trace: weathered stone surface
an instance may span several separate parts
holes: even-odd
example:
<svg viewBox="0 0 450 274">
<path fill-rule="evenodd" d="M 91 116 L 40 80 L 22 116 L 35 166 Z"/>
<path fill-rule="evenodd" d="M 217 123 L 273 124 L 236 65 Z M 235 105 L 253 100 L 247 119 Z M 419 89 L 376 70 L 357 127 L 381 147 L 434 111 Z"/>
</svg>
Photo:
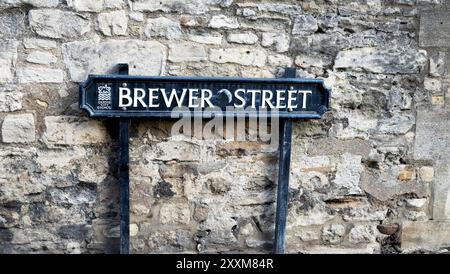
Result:
<svg viewBox="0 0 450 274">
<path fill-rule="evenodd" d="M 384 201 L 394 198 L 398 195 L 409 193 L 415 193 L 419 197 L 423 197 L 427 195 L 428 186 L 415 180 L 406 182 L 397 181 L 400 167 L 388 167 L 383 170 L 379 170 L 369 169 L 363 172 L 361 176 L 361 188 L 366 192 L 379 200 Z"/>
<path fill-rule="evenodd" d="M 263 51 L 254 49 L 244 48 L 230 48 L 226 49 L 211 49 L 209 59 L 214 62 L 219 63 L 234 63 L 243 65 L 248 66 L 254 66 L 261 67 L 265 65 L 266 59 L 266 55 Z"/>
<path fill-rule="evenodd" d="M 202 14 L 209 10 L 208 9 L 207 0 L 186 0 L 181 2 L 177 0 L 162 0 L 158 1 L 148 0 L 131 0 L 130 3 L 132 10 L 141 11 L 152 11 L 175 12 L 193 14 Z"/>
<path fill-rule="evenodd" d="M 360 222 L 379 221 L 383 220 L 387 217 L 388 211 L 387 209 L 374 209 L 367 206 L 363 206 L 365 207 L 353 208 L 348 208 L 350 209 L 344 213 L 343 217 L 344 221 L 353 222 Z"/>
<path fill-rule="evenodd" d="M 331 164 L 330 159 L 328 156 L 315 156 L 311 157 L 307 156 L 309 157 L 302 157 L 300 164 L 300 167 L 302 171 L 306 172 L 313 171 L 324 172 L 332 170 L 333 164 Z"/>
<path fill-rule="evenodd" d="M 255 2 L 251 1 L 253 2 L 242 2 L 236 3 L 237 6 L 243 8 L 251 9 L 255 9 L 258 11 L 263 12 L 280 14 L 289 15 L 297 15 L 302 12 L 302 7 L 297 5 L 281 3 L 278 2 L 274 3 L 259 2 L 255 1 Z"/>
<path fill-rule="evenodd" d="M 126 1 L 124 0 L 104 0 L 104 7 L 110 9 L 120 9 L 124 7 Z"/>
<path fill-rule="evenodd" d="M 197 205 L 196 205 L 194 210 L 193 217 L 195 220 L 200 222 L 204 221 L 208 218 L 209 208 L 207 205 L 203 204 L 199 204 Z"/>
<path fill-rule="evenodd" d="M 10 90 L 6 89 L 4 90 L 0 89 L 0 112 L 10 112 L 22 109 L 22 102 L 23 94 L 20 92 Z"/>
<path fill-rule="evenodd" d="M 144 20 L 144 14 L 141 12 L 130 12 L 128 16 L 129 16 L 131 20 L 138 22 L 143 22 Z"/>
<path fill-rule="evenodd" d="M 345 235 L 346 230 L 344 226 L 340 224 L 331 224 L 327 226 L 325 226 L 322 230 L 322 235 L 321 237 L 323 241 L 329 243 L 333 244 L 337 244 L 341 242 L 343 240 L 343 236 Z"/>
<path fill-rule="evenodd" d="M 444 96 L 440 96 L 441 95 L 437 96 L 431 96 L 431 103 L 434 105 L 439 105 L 443 106 L 445 104 L 445 100 Z"/>
<path fill-rule="evenodd" d="M 57 61 L 56 57 L 52 54 L 48 52 L 38 51 L 33 51 L 27 56 L 26 60 L 31 63 L 48 65 L 49 64 L 54 63 Z"/>
<path fill-rule="evenodd" d="M 71 8 L 77 11 L 97 12 L 101 11 L 103 7 L 104 1 L 102 0 L 67 0 L 67 5 Z"/>
<path fill-rule="evenodd" d="M 243 68 L 241 71 L 241 76 L 245 78 L 274 78 L 275 76 L 275 74 L 271 71 L 267 69 L 263 69 L 254 67 L 250 67 L 246 68 Z"/>
<path fill-rule="evenodd" d="M 227 177 L 222 175 L 219 173 L 214 173 L 216 174 L 211 174 L 211 175 L 207 180 L 207 182 L 208 186 L 212 193 L 217 194 L 222 194 L 227 192 L 231 190 L 232 185 L 232 181 Z"/>
<path fill-rule="evenodd" d="M 287 224 L 288 230 L 290 226 L 291 227 L 300 226 L 321 225 L 333 219 L 334 216 L 325 211 L 321 208 L 317 206 L 306 212 L 302 212 L 298 214 L 293 210 L 295 209 L 290 209 L 288 213 Z"/>
<path fill-rule="evenodd" d="M 348 153 L 344 153 L 341 157 L 340 161 L 337 167 L 335 178 L 332 182 L 336 187 L 337 195 L 361 195 L 364 193 L 359 186 L 360 177 L 363 170 L 361 163 L 362 156 L 357 155 L 353 155 Z"/>
<path fill-rule="evenodd" d="M 432 182 L 434 177 L 434 169 L 435 168 L 431 167 L 424 166 L 419 169 L 419 175 L 421 180 L 425 182 Z"/>
<path fill-rule="evenodd" d="M 412 99 L 410 95 L 407 90 L 399 89 L 392 89 L 389 94 L 388 98 L 387 105 L 390 110 L 398 110 L 396 109 L 405 110 L 411 109 Z"/>
<path fill-rule="evenodd" d="M 108 159 L 99 157 L 93 157 L 88 161 L 84 161 L 81 166 L 80 171 L 78 174 L 78 179 L 83 182 L 99 184 L 105 180 L 108 174 Z"/>
<path fill-rule="evenodd" d="M 311 34 L 317 31 L 318 30 L 318 26 L 317 21 L 312 15 L 306 14 L 308 15 L 304 15 L 296 16 L 295 19 L 292 31 L 292 34 L 297 35 L 306 35 Z"/>
<path fill-rule="evenodd" d="M 378 129 L 380 133 L 389 134 L 404 134 L 408 132 L 415 124 L 415 117 L 412 115 L 408 115 L 402 114 L 404 115 L 396 115 L 392 117 L 390 117 L 384 121 L 380 121 Z"/>
<path fill-rule="evenodd" d="M 211 18 L 211 19 L 208 26 L 211 28 L 218 29 L 234 29 L 239 28 L 239 24 L 237 20 L 238 19 L 232 18 L 234 17 L 229 17 L 225 15 L 216 15 Z"/>
<path fill-rule="evenodd" d="M 10 243 L 17 244 L 28 244 L 34 241 L 39 242 L 44 242 L 48 241 L 50 242 L 55 240 L 56 236 L 49 232 L 47 229 L 43 228 L 26 228 L 22 229 L 13 229 L 13 238 Z M 33 239 L 35 240 L 30 240 Z"/>
<path fill-rule="evenodd" d="M 71 239 L 76 239 L 81 241 L 87 238 L 89 231 L 89 227 L 86 225 L 82 224 L 80 225 L 64 225 L 58 228 L 58 235 L 62 237 L 62 238 Z"/>
<path fill-rule="evenodd" d="M 425 47 L 447 47 L 450 42 L 450 22 L 448 19 L 450 15 L 449 11 L 428 11 L 430 12 L 425 12 L 420 15 L 420 21 L 419 40 L 420 46 Z"/>
<path fill-rule="evenodd" d="M 30 5 L 34 7 L 38 7 L 41 8 L 45 7 L 50 8 L 56 7 L 59 3 L 59 0 L 0 0 L 0 8 L 19 7 L 25 5 Z"/>
<path fill-rule="evenodd" d="M 330 184 L 329 180 L 325 174 L 317 171 L 314 171 L 298 172 L 296 168 L 293 173 L 291 187 L 294 188 L 301 188 L 302 190 L 315 191 L 327 188 Z M 297 185 L 298 182 L 298 187 Z"/>
<path fill-rule="evenodd" d="M 2 6 L 0 2 L 0 27 L 2 31 L 0 33 L 0 38 L 4 39 L 13 38 L 17 38 L 23 34 L 25 28 L 26 14 L 16 9 L 13 9 L 8 12 L 1 12 Z"/>
<path fill-rule="evenodd" d="M 406 199 L 407 206 L 414 209 L 421 209 L 426 204 L 427 200 L 426 198 L 423 198 L 419 199 Z"/>
<path fill-rule="evenodd" d="M 81 186 L 77 186 L 71 187 L 65 189 L 55 188 L 51 188 L 48 192 L 49 197 L 50 201 L 59 204 L 81 205 L 82 204 L 94 203 L 96 200 L 96 196 L 95 189 Z"/>
<path fill-rule="evenodd" d="M 17 76 L 20 83 L 59 83 L 63 82 L 64 78 L 64 74 L 62 70 L 58 69 L 40 68 L 28 67 L 30 68 L 21 68 L 17 70 Z"/>
<path fill-rule="evenodd" d="M 290 67 L 292 64 L 293 63 L 291 58 L 287 56 L 281 54 L 277 54 L 275 55 L 269 55 L 267 61 L 270 66 L 281 67 Z"/>
<path fill-rule="evenodd" d="M 377 127 L 379 120 L 365 112 L 357 111 L 348 111 L 342 110 L 339 115 L 338 113 L 336 118 L 341 119 L 340 122 L 334 123 L 331 127 L 330 132 L 332 132 L 332 135 L 340 139 L 345 139 L 360 138 L 365 140 L 369 139 L 369 136 L 374 132 Z"/>
<path fill-rule="evenodd" d="M 2 144 L 0 152 L 0 167 L 3 171 L 0 175 L 0 191 L 2 194 L 0 197 L 0 202 L 9 208 L 18 210 L 22 202 L 30 201 L 29 194 L 35 194 L 42 193 L 45 188 L 45 182 L 32 179 L 23 178 L 23 174 L 32 173 L 33 171 L 33 161 L 36 156 L 36 148 L 26 148 L 8 147 Z M 10 183 L 14 180 L 14 184 Z"/>
<path fill-rule="evenodd" d="M 230 42 L 241 44 L 255 44 L 258 40 L 258 38 L 254 33 L 248 32 L 244 33 L 232 33 L 228 35 L 227 40 Z"/>
<path fill-rule="evenodd" d="M 128 18 L 124 10 L 118 10 L 120 11 L 115 11 L 104 13 L 99 14 L 97 19 L 98 23 L 98 28 L 103 34 L 107 36 L 120 35 L 125 35 L 127 30 Z"/>
<path fill-rule="evenodd" d="M 67 43 L 63 45 L 63 51 L 64 61 L 69 71 L 70 76 L 73 81 L 78 82 L 84 81 L 89 73 L 105 73 L 112 70 L 118 63 L 128 63 L 130 66 L 130 74 L 153 75 L 160 75 L 164 70 L 166 55 L 166 50 L 164 46 L 158 42 L 148 41 L 126 40 L 111 40 L 101 43 L 97 43 L 91 39 L 87 41 Z"/>
<path fill-rule="evenodd" d="M 375 242 L 376 238 L 376 230 L 374 226 L 372 225 L 357 225 L 351 229 L 349 233 L 349 241 L 352 243 L 368 243 Z"/>
<path fill-rule="evenodd" d="M 25 143 L 34 142 L 36 137 L 35 136 L 35 125 L 34 118 L 33 114 L 30 113 L 26 114 L 11 114 L 6 116 L 3 122 L 2 127 L 2 141 L 6 143 Z"/>
<path fill-rule="evenodd" d="M 316 228 L 312 227 L 303 227 L 302 226 L 298 227 L 298 229 L 294 228 L 290 228 L 287 232 L 286 239 L 286 243 L 289 248 L 289 243 L 293 242 L 295 242 L 290 240 L 292 235 L 299 238 L 303 241 L 305 242 L 319 240 L 322 232 Z"/>
<path fill-rule="evenodd" d="M 147 232 L 150 235 L 146 241 L 148 244 L 148 249 L 145 249 L 147 253 L 164 253 L 164 249 L 169 253 L 177 253 L 192 249 L 192 234 L 190 231 L 178 229 L 168 229 L 154 230 L 154 229 Z"/>
<path fill-rule="evenodd" d="M 429 220 L 429 217 L 428 217 L 426 212 L 422 211 L 419 211 L 415 209 L 413 210 L 406 210 L 404 213 L 404 217 L 406 221 L 425 221 Z"/>
<path fill-rule="evenodd" d="M 242 14 L 242 16 L 247 17 L 255 16 L 256 15 L 256 11 L 252 9 L 246 8 L 241 9 L 243 10 L 238 10 L 237 12 L 238 14 Z"/>
<path fill-rule="evenodd" d="M 168 39 L 179 39 L 182 35 L 181 27 L 179 22 L 171 20 L 167 18 L 163 17 L 159 17 L 157 18 L 151 18 L 147 19 L 147 24 L 145 28 L 145 35 L 148 37 L 164 37 Z"/>
<path fill-rule="evenodd" d="M 288 50 L 289 46 L 289 38 L 283 33 L 270 33 L 264 32 L 266 33 L 262 33 L 262 37 L 261 44 L 264 48 L 265 47 L 275 46 L 276 51 L 282 53 L 280 52 L 285 52 Z"/>
<path fill-rule="evenodd" d="M 57 48 L 57 44 L 56 41 L 43 39 L 33 38 L 25 38 L 23 44 L 25 48 L 30 49 L 52 49 Z"/>
<path fill-rule="evenodd" d="M 57 176 L 61 177 L 66 176 L 72 176 L 77 173 L 77 167 L 81 162 L 83 167 L 91 162 L 90 161 L 86 161 L 87 153 L 85 149 L 81 148 L 73 148 L 75 149 L 63 148 L 65 149 L 39 150 L 38 149 L 37 154 L 36 163 L 40 171 L 53 176 Z M 66 182 L 61 182 L 57 184 L 59 187 L 63 187 L 72 186 L 74 183 L 69 180 Z"/>
<path fill-rule="evenodd" d="M 78 117 L 70 116 L 48 116 L 44 118 L 46 129 L 43 139 L 50 145 L 79 145 L 88 144 L 103 143 L 108 141 L 108 134 L 103 124 L 99 121 L 82 119 Z"/>
<path fill-rule="evenodd" d="M 130 236 L 133 237 L 137 235 L 139 231 L 139 228 L 137 224 L 130 224 Z"/>
<path fill-rule="evenodd" d="M 431 111 L 427 110 L 419 110 L 417 113 L 417 118 L 414 148 L 414 159 L 433 160 L 438 159 L 450 153 L 450 138 L 447 136 L 450 136 L 450 112 L 442 110 Z"/>
<path fill-rule="evenodd" d="M 255 233 L 255 229 L 251 223 L 248 223 L 239 228 L 239 235 L 242 236 L 247 237 L 253 235 Z"/>
<path fill-rule="evenodd" d="M 189 40 L 193 41 L 194 42 L 203 44 L 220 45 L 222 42 L 223 36 L 220 34 L 216 34 L 218 35 L 205 36 L 207 35 L 189 35 Z"/>
<path fill-rule="evenodd" d="M 408 169 L 403 169 L 405 170 L 400 171 L 398 176 L 397 177 L 398 180 L 403 181 L 410 181 L 413 177 L 414 173 L 413 171 Z"/>
<path fill-rule="evenodd" d="M 203 46 L 198 44 L 190 43 L 176 43 L 169 45 L 169 55 L 168 60 L 174 62 L 197 62 L 207 60 L 207 55 L 205 50 Z"/>
<path fill-rule="evenodd" d="M 224 211 L 221 216 L 213 215 L 209 214 L 208 219 L 201 224 L 200 228 L 204 231 L 211 230 L 208 234 L 208 245 L 214 244 L 219 246 L 225 243 L 236 243 L 237 240 L 233 233 L 233 227 L 237 226 L 237 221 L 231 217 L 230 212 Z M 223 204 L 219 205 L 216 205 L 214 210 L 218 209 L 217 206 L 223 208 Z"/>
<path fill-rule="evenodd" d="M 450 224 L 450 221 L 436 221 L 431 221 L 417 222 L 409 222 L 403 224 L 401 239 L 401 247 L 403 252 L 411 252 L 420 250 L 435 251 L 450 246 L 450 231 L 448 228 Z"/>
<path fill-rule="evenodd" d="M 434 199 L 433 204 L 433 219 L 438 220 L 450 220 L 450 185 L 449 181 L 450 171 L 450 162 L 446 159 L 442 161 L 437 161 L 436 166 L 436 171 L 435 178 L 433 186 L 433 194 Z"/>
<path fill-rule="evenodd" d="M 180 23 L 182 26 L 189 27 L 202 27 L 206 26 L 207 22 L 208 21 L 206 17 L 202 16 L 197 16 L 184 15 L 180 16 Z"/>
<path fill-rule="evenodd" d="M 339 52 L 336 58 L 334 66 L 335 69 L 347 69 L 357 71 L 365 71 L 375 73 L 394 73 L 407 74 L 418 73 L 423 70 L 426 63 L 426 55 L 424 51 L 419 51 L 414 49 L 402 48 L 398 46 L 390 47 L 386 46 L 390 50 L 385 50 L 381 48 L 370 47 L 350 49 Z"/>
<path fill-rule="evenodd" d="M 303 249 L 305 254 L 375 254 L 380 253 L 380 248 L 379 244 L 375 243 L 371 244 L 368 244 L 363 247 L 351 247 L 351 248 L 340 246 L 340 247 L 320 245 L 315 245 L 307 246 Z"/>
<path fill-rule="evenodd" d="M 155 145 L 154 151 L 156 155 L 156 160 L 167 161 L 173 160 L 186 161 L 198 161 L 199 157 L 200 149 L 201 149 L 196 143 L 187 141 L 170 141 L 168 142 L 161 142 Z"/>
<path fill-rule="evenodd" d="M 308 147 L 308 154 L 313 155 L 339 155 L 343 154 L 347 152 L 354 155 L 360 155 L 363 157 L 368 157 L 372 146 L 370 141 L 359 139 L 347 139 L 349 140 L 331 139 L 326 139 L 314 139 Z"/>
<path fill-rule="evenodd" d="M 66 38 L 71 39 L 80 37 L 87 33 L 90 29 L 91 24 L 88 19 L 79 14 L 65 11 L 48 9 L 41 9 L 37 10 L 31 10 L 29 13 L 29 20 L 31 29 L 39 35 L 42 36 L 52 38 Z"/>
<path fill-rule="evenodd" d="M 185 225 L 189 224 L 191 217 L 189 206 L 187 203 L 173 203 L 171 204 L 164 204 L 162 205 L 159 213 L 160 215 L 160 222 L 163 224 L 178 224 Z"/>
<path fill-rule="evenodd" d="M 12 70 L 15 65 L 15 64 L 17 57 L 17 52 L 18 42 L 10 40 L 5 40 L 7 41 L 0 41 L 0 83 L 3 83 L 8 82 L 12 80 L 14 75 Z"/>
<path fill-rule="evenodd" d="M 446 53 L 444 52 L 440 52 L 436 55 L 432 56 L 430 56 L 430 63 L 429 72 L 430 76 L 436 77 L 443 76 L 445 73 L 446 66 L 445 65 Z"/>
<path fill-rule="evenodd" d="M 295 60 L 295 64 L 303 68 L 318 67 L 325 67 L 331 64 L 331 60 L 328 56 L 320 55 L 313 56 L 309 54 L 304 54 L 296 56 Z"/>
<path fill-rule="evenodd" d="M 429 78 L 425 78 L 424 81 L 424 86 L 425 90 L 435 94 L 437 94 L 440 92 L 441 92 L 442 87 L 440 79 Z"/>
</svg>

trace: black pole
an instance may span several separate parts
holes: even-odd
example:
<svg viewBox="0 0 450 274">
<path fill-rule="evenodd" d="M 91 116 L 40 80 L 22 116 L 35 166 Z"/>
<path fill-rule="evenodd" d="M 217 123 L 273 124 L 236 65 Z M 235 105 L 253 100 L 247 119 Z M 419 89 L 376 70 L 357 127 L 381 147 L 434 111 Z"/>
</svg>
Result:
<svg viewBox="0 0 450 274">
<path fill-rule="evenodd" d="M 275 237 L 274 254 L 283 254 L 285 251 L 285 245 L 286 223 L 288 207 L 288 192 L 289 184 L 290 162 L 291 149 L 292 131 L 292 123 L 291 119 L 280 119 L 280 129 L 279 152 L 279 163 L 278 182 L 277 191 L 276 214 Z M 295 68 L 286 68 L 283 78 L 295 78 L 296 74 Z"/>
<path fill-rule="evenodd" d="M 130 119 L 119 119 L 119 138 L 120 154 L 119 173 L 120 195 L 120 254 L 129 254 L 129 226 L 130 222 L 129 203 L 129 129 Z M 118 74 L 123 75 L 128 75 L 129 71 L 128 64 L 118 64 Z"/>
</svg>

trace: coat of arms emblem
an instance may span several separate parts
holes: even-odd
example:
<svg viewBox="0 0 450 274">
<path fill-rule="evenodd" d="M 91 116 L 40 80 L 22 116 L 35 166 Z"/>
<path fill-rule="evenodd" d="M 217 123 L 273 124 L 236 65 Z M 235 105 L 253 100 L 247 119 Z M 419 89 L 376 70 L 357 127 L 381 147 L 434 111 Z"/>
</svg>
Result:
<svg viewBox="0 0 450 274">
<path fill-rule="evenodd" d="M 97 99 L 98 103 L 97 105 L 97 109 L 102 110 L 108 110 L 112 109 L 112 101 L 111 86 L 110 86 L 107 84 L 100 84 L 97 89 Z"/>
</svg>

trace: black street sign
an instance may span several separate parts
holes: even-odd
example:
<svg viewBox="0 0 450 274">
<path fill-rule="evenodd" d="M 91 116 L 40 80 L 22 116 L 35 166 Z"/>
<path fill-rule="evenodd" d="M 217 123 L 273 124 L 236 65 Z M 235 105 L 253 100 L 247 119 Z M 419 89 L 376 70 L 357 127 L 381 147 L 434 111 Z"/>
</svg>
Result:
<svg viewBox="0 0 450 274">
<path fill-rule="evenodd" d="M 86 110 L 90 117 L 152 118 L 150 117 L 170 118 L 173 110 L 178 113 L 189 112 L 192 117 L 210 111 L 215 115 L 232 116 L 277 116 L 281 118 L 297 118 L 318 119 L 330 108 L 330 90 L 324 86 L 323 80 L 317 79 L 282 78 L 223 78 L 201 77 L 157 77 L 118 75 L 90 75 L 85 83 L 80 85 L 80 108 Z"/>
<path fill-rule="evenodd" d="M 200 116 L 205 119 L 214 116 L 237 117 L 259 117 L 276 116 L 280 118 L 279 163 L 274 253 L 285 253 L 285 243 L 286 223 L 288 203 L 289 176 L 293 118 L 310 119 L 319 119 L 330 108 L 330 90 L 324 86 L 323 80 L 315 79 L 301 79 L 295 78 L 296 73 L 295 68 L 286 68 L 283 78 L 274 79 L 260 78 L 218 78 L 196 77 L 162 77 L 128 76 L 128 64 L 118 64 L 118 75 L 90 75 L 86 81 L 80 85 L 80 108 L 86 110 L 90 117 L 118 118 L 120 153 L 119 173 L 120 193 L 120 252 L 125 254 L 129 253 L 129 190 L 129 126 L 132 118 L 178 118 L 184 113 L 193 117 Z M 212 116 L 204 115 L 207 111 Z M 173 116 L 174 112 L 178 115 Z"/>
</svg>

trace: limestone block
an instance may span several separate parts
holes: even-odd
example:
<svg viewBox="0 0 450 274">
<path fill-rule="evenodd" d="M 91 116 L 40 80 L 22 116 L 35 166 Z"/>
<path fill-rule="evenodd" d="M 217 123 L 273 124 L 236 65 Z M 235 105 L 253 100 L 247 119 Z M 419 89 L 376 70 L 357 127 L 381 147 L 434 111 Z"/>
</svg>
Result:
<svg viewBox="0 0 450 274">
<path fill-rule="evenodd" d="M 11 114 L 6 116 L 3 122 L 2 127 L 2 141 L 6 143 L 25 143 L 34 142 L 36 137 L 35 136 L 35 123 L 33 114 L 28 113 L 26 114 Z"/>
<path fill-rule="evenodd" d="M 44 136 L 44 140 L 50 145 L 80 145 L 87 144 L 104 143 L 109 141 L 109 135 L 104 125 L 99 120 L 87 120 L 82 118 L 71 116 L 48 116 L 44 118 L 46 129 Z"/>
<path fill-rule="evenodd" d="M 225 49 L 211 49 L 209 57 L 211 61 L 218 63 L 234 63 L 243 65 L 248 66 L 254 66 L 261 67 L 265 65 L 267 59 L 266 55 L 263 51 L 255 49 L 245 48 L 229 48 Z"/>
<path fill-rule="evenodd" d="M 405 223 L 404 222 L 401 237 L 401 245 L 402 251 L 406 253 L 421 250 L 436 251 L 442 248 L 450 246 L 450 221 L 418 221 Z"/>
<path fill-rule="evenodd" d="M 119 63 L 128 63 L 130 66 L 130 74 L 139 75 L 159 75 L 164 71 L 166 55 L 166 48 L 158 42 L 150 41 L 126 40 L 110 40 L 99 43 L 93 40 L 77 41 L 64 44 L 62 49 L 65 63 L 68 69 L 71 79 L 76 82 L 81 82 L 86 80 L 88 74 L 104 74 L 113 69 Z"/>
<path fill-rule="evenodd" d="M 98 15 L 97 19 L 98 23 L 98 28 L 103 34 L 107 36 L 120 35 L 126 35 L 128 18 L 124 10 L 120 10 L 118 11 L 114 11 L 106 13 L 102 13 Z"/>
<path fill-rule="evenodd" d="M 13 70 L 17 57 L 17 48 L 19 43 L 17 41 L 7 40 L 3 40 L 5 41 L 0 41 L 0 83 L 10 82 L 13 78 L 14 77 Z"/>
<path fill-rule="evenodd" d="M 91 23 L 89 22 L 88 18 L 84 17 L 79 14 L 71 12 L 52 9 L 40 9 L 38 10 L 31 10 L 29 13 L 29 21 L 31 29 L 39 35 L 44 37 L 55 38 L 67 38 L 69 39 L 78 38 L 89 32 Z"/>
</svg>

